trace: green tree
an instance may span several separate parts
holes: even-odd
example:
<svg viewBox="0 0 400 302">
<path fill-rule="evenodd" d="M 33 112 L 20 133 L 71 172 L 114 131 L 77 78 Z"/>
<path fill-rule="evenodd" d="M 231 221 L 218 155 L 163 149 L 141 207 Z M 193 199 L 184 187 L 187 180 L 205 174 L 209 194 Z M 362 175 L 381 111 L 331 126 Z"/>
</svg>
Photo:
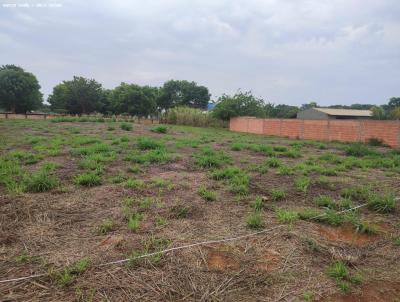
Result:
<svg viewBox="0 0 400 302">
<path fill-rule="evenodd" d="M 233 96 L 226 95 L 222 95 L 218 100 L 213 110 L 212 111 L 212 115 L 216 118 L 224 120 L 228 120 L 233 117 L 243 116 L 266 117 L 265 104 L 263 100 L 255 97 L 249 92 L 242 92 L 240 91 Z"/>
<path fill-rule="evenodd" d="M 70 113 L 75 114 L 88 114 L 102 109 L 106 99 L 106 93 L 103 89 L 101 84 L 92 79 L 88 79 L 81 77 L 74 76 L 72 81 L 64 81 L 53 88 L 53 93 L 49 95 L 48 102 L 50 103 L 52 110 L 65 110 Z"/>
<path fill-rule="evenodd" d="M 318 107 L 318 104 L 315 102 L 311 102 L 307 104 L 302 104 L 300 108 L 300 110 L 306 110 L 306 109 Z"/>
<path fill-rule="evenodd" d="M 24 113 L 39 108 L 42 103 L 42 95 L 40 91 L 40 86 L 35 76 L 31 73 L 25 71 L 20 67 L 13 65 L 4 65 L 0 67 L 0 107 L 3 107 L 5 110 L 17 113 Z"/>
<path fill-rule="evenodd" d="M 138 116 L 142 117 L 150 115 L 155 114 L 157 105 L 156 100 L 159 92 L 157 88 L 146 86 L 141 87 L 141 86 L 133 84 L 122 83 L 111 92 L 111 106 L 114 112 L 119 114 L 123 113 L 127 113 L 131 115 Z"/>
<path fill-rule="evenodd" d="M 385 120 L 389 118 L 387 113 L 383 107 L 381 106 L 376 106 L 371 109 L 372 111 L 372 118 L 378 120 Z"/>
<path fill-rule="evenodd" d="M 277 118 L 296 118 L 298 111 L 299 113 L 299 108 L 295 106 L 293 106 L 282 104 L 280 104 L 275 106 L 273 116 Z"/>
<path fill-rule="evenodd" d="M 389 103 L 388 101 L 388 106 L 392 108 L 400 107 L 400 97 L 394 97 L 390 98 Z"/>
<path fill-rule="evenodd" d="M 210 95 L 208 89 L 204 86 L 200 86 L 196 83 L 183 80 L 182 81 L 176 80 L 171 80 L 166 82 L 165 82 L 158 97 L 157 102 L 159 109 L 167 109 L 178 106 L 185 106 L 189 107 L 202 109 L 206 109 L 209 101 L 210 101 Z"/>
</svg>

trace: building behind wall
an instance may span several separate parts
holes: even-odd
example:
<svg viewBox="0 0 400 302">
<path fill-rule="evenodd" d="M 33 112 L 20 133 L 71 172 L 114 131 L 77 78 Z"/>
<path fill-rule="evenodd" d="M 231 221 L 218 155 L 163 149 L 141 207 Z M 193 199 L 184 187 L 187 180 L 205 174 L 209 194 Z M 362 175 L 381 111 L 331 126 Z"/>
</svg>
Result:
<svg viewBox="0 0 400 302">
<path fill-rule="evenodd" d="M 314 107 L 301 111 L 297 114 L 297 119 L 314 120 L 347 119 L 371 119 L 372 115 L 372 111 L 368 110 L 347 109 L 343 109 L 325 108 Z"/>
</svg>

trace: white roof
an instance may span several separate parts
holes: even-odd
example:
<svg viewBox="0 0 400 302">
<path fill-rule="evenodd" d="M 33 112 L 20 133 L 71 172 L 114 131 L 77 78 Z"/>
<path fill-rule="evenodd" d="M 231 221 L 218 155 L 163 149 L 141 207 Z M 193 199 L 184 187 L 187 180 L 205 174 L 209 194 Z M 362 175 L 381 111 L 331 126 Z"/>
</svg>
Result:
<svg viewBox="0 0 400 302">
<path fill-rule="evenodd" d="M 322 108 L 314 107 L 313 109 L 324 113 L 329 115 L 342 116 L 372 116 L 372 111 L 370 110 L 366 110 L 348 109 L 344 109 L 326 108 Z"/>
</svg>

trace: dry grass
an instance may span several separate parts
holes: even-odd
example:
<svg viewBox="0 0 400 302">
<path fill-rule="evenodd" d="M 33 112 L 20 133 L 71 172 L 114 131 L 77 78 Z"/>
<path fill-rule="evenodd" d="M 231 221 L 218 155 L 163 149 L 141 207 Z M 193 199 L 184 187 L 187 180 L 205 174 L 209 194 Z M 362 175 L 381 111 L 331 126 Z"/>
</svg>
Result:
<svg viewBox="0 0 400 302">
<path fill-rule="evenodd" d="M 124 264 L 98 267 L 103 263 L 149 252 L 156 252 L 164 248 L 246 234 L 253 232 L 247 225 L 247 219 L 258 200 L 257 213 L 266 229 L 282 224 L 276 214 L 279 209 L 293 213 L 308 209 L 317 209 L 314 199 L 323 195 L 330 196 L 338 205 L 344 188 L 371 185 L 375 200 L 389 191 L 398 197 L 399 169 L 395 167 L 377 167 L 371 163 L 375 158 L 357 158 L 357 165 L 368 164 L 375 167 L 345 169 L 338 159 L 350 162 L 343 145 L 331 143 L 321 150 L 316 142 L 298 142 L 284 139 L 232 133 L 223 130 L 168 126 L 168 133 L 152 132 L 152 127 L 134 124 L 129 133 L 116 126 L 111 135 L 105 123 L 79 123 L 79 133 L 75 132 L 76 124 L 35 121 L 6 121 L 0 123 L 1 143 L 0 149 L 2 161 L 16 151 L 32 152 L 15 154 L 21 158 L 18 173 L 29 175 L 41 171 L 45 162 L 55 162 L 51 175 L 59 180 L 58 186 L 45 192 L 35 193 L 11 192 L 4 183 L 0 184 L 0 274 L 2 279 L 41 273 L 50 275 L 28 281 L 0 284 L 1 301 L 132 301 L 132 297 L 139 301 L 300 301 L 306 296 L 312 296 L 321 301 L 341 301 L 343 295 L 335 280 L 326 273 L 326 267 L 336 261 L 343 261 L 348 267 L 352 276 L 361 275 L 362 285 L 350 283 L 350 291 L 356 294 L 368 286 L 372 288 L 382 280 L 391 285 L 384 296 L 392 299 L 392 292 L 400 287 L 399 248 L 392 240 L 400 237 L 399 228 L 400 222 L 398 202 L 392 212 L 382 213 L 366 207 L 361 209 L 342 226 L 329 226 L 316 221 L 291 219 L 289 224 L 265 234 L 229 243 L 195 247 Z M 170 161 L 134 163 L 126 159 L 129 155 L 152 151 L 137 149 L 144 137 L 151 137 L 154 146 L 160 146 Z M 57 272 L 64 271 L 88 256 L 91 264 L 85 271 L 73 274 L 73 279 L 60 282 Z M 195 165 L 199 154 L 208 156 L 213 162 L 215 154 L 228 156 L 231 160 L 221 161 L 216 174 L 207 167 Z M 237 171 L 246 176 L 246 195 L 238 191 L 239 183 L 226 178 L 214 179 L 220 171 Z M 91 171 L 102 178 L 99 186 L 87 187 L 75 184 L 76 176 Z M 379 229 L 377 234 L 360 234 L 352 226 L 352 221 L 371 223 Z M 279 161 L 272 159 L 271 152 L 281 152 L 284 147 L 301 153 L 302 157 L 280 157 Z M 357 205 L 369 197 L 360 190 L 346 190 L 353 193 L 352 204 Z M 322 171 L 319 167 L 335 166 L 338 175 L 325 176 L 323 185 L 320 181 Z M 132 233 L 127 222 L 133 213 L 141 217 L 139 226 Z M 87 157 L 98 164 L 93 171 L 79 165 L 81 160 Z M 78 154 L 72 150 L 90 151 L 92 145 L 96 145 L 98 156 Z M 380 147 L 373 150 L 384 153 L 383 159 L 395 161 L 389 150 Z M 295 179 L 310 179 L 307 190 L 300 190 Z M 290 167 L 293 173 L 277 174 L 279 164 Z M 199 187 L 218 196 L 212 203 L 203 190 L 199 193 Z M 38 160 L 34 163 L 26 164 L 26 154 Z M 113 225 L 100 232 L 106 221 L 111 221 Z M 253 169 L 268 162 L 268 170 Z M 285 192 L 284 198 L 277 198 L 272 192 Z M 46 151 L 57 147 L 58 152 L 51 156 Z M 232 144 L 240 144 L 240 150 L 231 150 Z M 215 151 L 203 153 L 204 146 Z M 16 185 L 20 174 L 15 174 Z M 335 154 L 335 158 L 324 154 Z"/>
</svg>

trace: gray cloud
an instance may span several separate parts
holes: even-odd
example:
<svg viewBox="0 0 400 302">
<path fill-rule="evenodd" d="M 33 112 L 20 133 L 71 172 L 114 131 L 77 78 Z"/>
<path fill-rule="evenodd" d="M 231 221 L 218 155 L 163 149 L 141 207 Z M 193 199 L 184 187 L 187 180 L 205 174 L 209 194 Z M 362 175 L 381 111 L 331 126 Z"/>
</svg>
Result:
<svg viewBox="0 0 400 302">
<path fill-rule="evenodd" d="M 160 85 L 170 78 L 193 80 L 210 88 L 214 98 L 223 93 L 234 93 L 237 89 L 250 90 L 267 101 L 299 105 L 311 101 L 316 101 L 320 104 L 385 103 L 390 96 L 400 96 L 400 2 L 396 0 L 320 0 L 186 1 L 182 0 L 136 1 L 71 1 L 63 0 L 59 8 L 13 8 L 0 6 L 0 64 L 18 64 L 37 75 L 45 94 L 49 94 L 54 85 L 77 74 L 97 79 L 107 88 L 111 88 L 123 81 L 141 84 Z M 31 4 L 46 3 L 55 3 L 40 0 L 27 2 Z M 0 4 L 18 2 L 1 0 Z"/>
</svg>

